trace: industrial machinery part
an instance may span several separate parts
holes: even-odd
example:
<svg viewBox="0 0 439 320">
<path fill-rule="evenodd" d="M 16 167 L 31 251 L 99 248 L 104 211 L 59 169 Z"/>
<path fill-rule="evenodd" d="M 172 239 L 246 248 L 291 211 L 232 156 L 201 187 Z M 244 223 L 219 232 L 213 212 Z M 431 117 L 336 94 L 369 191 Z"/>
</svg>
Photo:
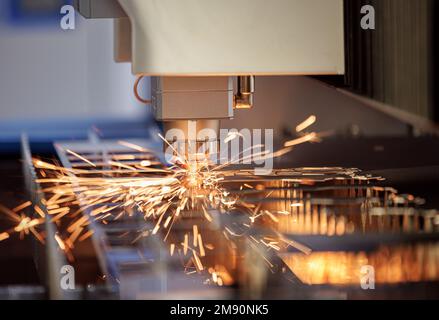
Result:
<svg viewBox="0 0 439 320">
<path fill-rule="evenodd" d="M 34 248 L 35 252 L 35 258 L 37 269 L 44 286 L 48 289 L 47 294 L 50 299 L 64 299 L 72 296 L 71 292 L 63 291 L 59 285 L 60 281 L 59 271 L 63 265 L 67 264 L 65 255 L 60 254 L 59 249 L 54 241 L 49 241 L 46 246 L 36 243 Z M 33 203 L 41 203 L 42 192 L 37 182 L 37 174 L 32 164 L 32 156 L 27 136 L 23 133 L 21 144 L 21 152 L 23 159 L 23 172 L 25 179 L 25 183 L 30 197 Z M 53 222 L 46 218 L 44 225 L 44 229 L 49 239 L 53 239 L 56 231 L 56 228 Z"/>
<path fill-rule="evenodd" d="M 156 119 L 162 121 L 198 119 L 227 119 L 233 117 L 233 111 L 232 107 L 233 101 L 233 83 L 231 78 L 227 77 L 152 77 L 151 81 L 152 97 L 152 103 Z"/>
<path fill-rule="evenodd" d="M 117 18 L 115 25 L 115 60 L 123 62 L 131 61 L 133 74 L 152 77 L 152 102 L 157 119 L 163 121 L 187 120 L 228 119 L 233 118 L 233 109 L 250 109 L 254 103 L 254 77 L 260 75 L 295 75 L 344 74 L 344 64 L 343 0 L 276 0 L 268 2 L 264 0 L 188 0 L 184 1 L 176 0 L 76 0 L 76 7 L 85 18 Z M 229 76 L 237 76 L 235 97 Z M 215 130 L 219 123 L 210 122 Z"/>
<path fill-rule="evenodd" d="M 239 76 L 237 80 L 237 92 L 235 98 L 234 105 L 236 109 L 249 109 L 253 107 L 254 103 L 255 81 L 255 76 Z"/>
</svg>

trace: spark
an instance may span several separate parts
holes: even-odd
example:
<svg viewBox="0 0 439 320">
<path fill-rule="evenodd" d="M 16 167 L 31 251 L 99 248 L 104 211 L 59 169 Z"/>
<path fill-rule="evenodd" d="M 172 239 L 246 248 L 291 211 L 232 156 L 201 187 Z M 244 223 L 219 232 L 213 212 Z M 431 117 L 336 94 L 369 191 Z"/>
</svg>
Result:
<svg viewBox="0 0 439 320">
<path fill-rule="evenodd" d="M 230 131 L 227 136 L 224 140 L 225 145 L 226 144 L 239 137 L 243 137 L 241 138 L 245 137 L 240 133 L 236 131 Z"/>
<path fill-rule="evenodd" d="M 96 167 L 96 164 L 95 164 L 89 160 L 82 156 L 78 154 L 73 151 L 67 149 L 66 152 L 70 154 L 87 163 L 94 167 Z"/>
<path fill-rule="evenodd" d="M 296 132 L 300 132 L 305 130 L 307 128 L 315 123 L 317 119 L 315 115 L 311 115 L 304 121 L 298 125 L 296 127 Z"/>
<path fill-rule="evenodd" d="M 0 233 L 0 241 L 3 241 L 9 238 L 9 234 L 6 232 L 2 232 L 4 233 Z"/>
<path fill-rule="evenodd" d="M 129 170 L 136 171 L 137 169 L 131 166 L 124 164 L 123 163 L 110 160 L 109 162 L 108 160 L 108 164 L 118 167 L 124 168 Z"/>
<path fill-rule="evenodd" d="M 81 242 L 85 241 L 87 239 L 93 235 L 94 234 L 94 230 L 90 230 L 88 231 L 81 236 L 78 241 Z"/>
<path fill-rule="evenodd" d="M 296 203 L 292 203 L 291 202 L 290 207 L 301 207 L 304 205 L 302 203 L 294 202 Z"/>
<path fill-rule="evenodd" d="M 195 261 L 196 266 L 198 270 L 202 271 L 204 268 L 203 264 L 202 264 L 200 259 L 195 251 L 193 253 L 193 257 Z"/>
<path fill-rule="evenodd" d="M 21 221 L 20 216 L 16 213 L 8 208 L 0 204 L 0 212 L 2 212 L 8 216 L 14 221 L 19 222 Z"/>
<path fill-rule="evenodd" d="M 188 250 L 188 234 L 185 234 L 184 236 L 183 251 L 184 255 L 186 255 Z"/>
<path fill-rule="evenodd" d="M 26 215 L 22 210 L 29 208 L 32 204 L 31 202 L 27 201 L 17 206 L 12 210 L 0 204 L 0 211 L 7 215 L 16 225 L 8 231 L 0 233 L 0 241 L 4 241 L 10 237 L 12 233 L 18 233 L 21 238 L 30 233 L 34 235 L 36 239 L 42 243 L 44 243 L 44 239 L 42 235 L 37 232 L 35 228 L 44 223 L 44 219 L 34 219 Z"/>
<path fill-rule="evenodd" d="M 212 218 L 208 212 L 207 211 L 205 207 L 203 205 L 202 209 L 203 209 L 204 216 L 208 222 L 212 222 L 213 219 Z"/>
<path fill-rule="evenodd" d="M 145 148 L 129 142 L 125 141 L 118 141 L 119 144 L 128 148 L 141 152 L 148 152 L 149 150 Z"/>
<path fill-rule="evenodd" d="M 16 227 L 14 228 L 15 232 L 21 232 L 25 231 L 26 232 L 30 229 L 42 223 L 41 222 L 39 219 L 32 219 L 28 217 L 24 217 Z"/>
<path fill-rule="evenodd" d="M 11 210 L 14 212 L 18 212 L 23 210 L 28 207 L 32 205 L 32 202 L 31 201 L 27 201 L 23 203 Z"/>
<path fill-rule="evenodd" d="M 60 219 L 70 219 L 64 231 L 56 234 L 54 239 L 67 255 L 77 241 L 81 242 L 92 236 L 95 232 L 89 227 L 92 222 L 106 223 L 139 213 L 145 221 L 145 227 L 134 241 L 147 236 L 161 237 L 165 243 L 169 240 L 169 255 L 183 254 L 186 266 L 190 262 L 197 272 L 204 270 L 203 259 L 212 251 L 219 247 L 215 244 L 203 242 L 206 238 L 201 224 L 193 224 L 191 231 L 180 234 L 171 231 L 178 223 L 191 216 L 192 212 L 198 211 L 204 223 L 215 223 L 211 213 L 219 214 L 228 213 L 235 209 L 242 212 L 248 212 L 250 221 L 254 223 L 257 217 L 265 215 L 275 222 L 280 222 L 274 213 L 247 204 L 235 194 L 229 192 L 222 184 L 224 177 L 224 167 L 251 159 L 264 159 L 280 157 L 291 151 L 293 146 L 318 139 L 317 133 L 311 133 L 294 140 L 287 142 L 284 148 L 276 151 L 262 150 L 263 145 L 252 146 L 224 164 L 216 165 L 210 162 L 206 154 L 182 155 L 160 135 L 158 136 L 174 151 L 174 157 L 169 166 L 165 166 L 151 156 L 150 150 L 127 141 L 118 141 L 120 145 L 138 152 L 133 154 L 113 155 L 108 159 L 90 155 L 86 157 L 81 153 L 70 150 L 64 150 L 69 154 L 85 162 L 72 168 L 68 168 L 38 159 L 33 159 L 33 164 L 39 176 L 36 180 L 44 194 L 44 199 L 33 207 L 39 218 L 35 219 L 17 213 L 33 205 L 29 201 L 18 206 L 12 210 L 0 206 L 0 210 L 17 223 L 13 231 L 21 234 L 30 232 L 42 242 L 44 238 L 35 229 L 50 215 L 50 221 L 59 223 Z M 247 236 L 246 232 L 237 231 L 222 225 L 219 234 L 236 246 L 230 239 Z M 291 247 L 292 243 L 280 238 L 265 242 L 267 247 L 277 251 L 281 250 L 282 245 Z M 226 270 L 221 273 L 216 272 L 216 281 L 218 285 L 231 283 L 225 276 Z M 240 187 L 261 192 L 261 186 L 244 183 Z M 302 123 L 300 132 L 315 122 L 311 116 L 306 123 Z M 226 143 L 243 135 L 236 132 L 225 138 Z M 0 241 L 7 239 L 11 232 L 0 233 Z M 251 225 L 244 223 L 245 230 L 251 229 Z M 264 243 L 255 238 L 251 236 L 255 243 Z"/>
<path fill-rule="evenodd" d="M 198 243 L 198 227 L 197 225 L 193 225 L 193 246 L 196 247 L 197 247 Z"/>
<path fill-rule="evenodd" d="M 78 238 L 81 233 L 82 233 L 83 229 L 82 227 L 78 227 L 78 228 L 74 230 L 74 231 L 70 236 L 68 239 L 68 242 L 72 244 L 72 247 L 73 245 Z"/>
<path fill-rule="evenodd" d="M 56 235 L 55 233 L 54 238 L 58 244 L 61 250 L 65 251 L 66 249 L 65 243 L 63 241 L 57 233 Z"/>
<path fill-rule="evenodd" d="M 290 147 L 294 146 L 308 142 L 313 141 L 315 138 L 316 140 L 317 134 L 314 132 L 310 133 L 305 135 L 305 136 L 298 138 L 294 139 L 284 143 L 285 148 L 286 147 Z"/>
<path fill-rule="evenodd" d="M 264 213 L 269 216 L 271 220 L 272 220 L 276 223 L 280 222 L 279 221 L 279 219 L 270 212 L 271 211 L 265 210 Z"/>
<path fill-rule="evenodd" d="M 148 167 L 152 165 L 152 162 L 148 160 L 144 160 L 140 162 L 140 165 L 143 167 Z"/>
<path fill-rule="evenodd" d="M 203 257 L 205 256 L 205 252 L 202 238 L 201 234 L 198 234 L 198 241 L 200 253 L 200 256 Z"/>
</svg>

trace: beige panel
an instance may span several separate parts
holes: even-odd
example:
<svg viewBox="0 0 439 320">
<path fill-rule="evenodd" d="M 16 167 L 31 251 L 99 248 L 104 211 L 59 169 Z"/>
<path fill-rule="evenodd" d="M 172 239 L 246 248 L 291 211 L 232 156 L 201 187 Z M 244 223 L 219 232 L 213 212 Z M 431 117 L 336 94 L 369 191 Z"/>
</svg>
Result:
<svg viewBox="0 0 439 320">
<path fill-rule="evenodd" d="M 233 91 L 233 84 L 232 80 L 228 77 L 152 77 L 152 90 L 160 92 L 175 92 L 182 91 L 186 92 L 191 91 Z"/>
<path fill-rule="evenodd" d="M 133 27 L 133 72 L 157 75 L 275 74 L 344 74 L 343 7 L 343 0 L 183 0 L 118 0 L 131 19 Z"/>
<path fill-rule="evenodd" d="M 233 93 L 229 91 L 213 91 L 205 92 L 202 91 L 198 92 L 173 92 L 157 95 L 157 101 L 153 104 L 156 120 L 162 120 L 196 119 L 224 119 L 232 117 Z"/>
<path fill-rule="evenodd" d="M 152 77 L 151 82 L 152 105 L 157 120 L 205 119 L 221 119 L 233 117 L 233 89 L 232 80 L 228 77 Z"/>
</svg>

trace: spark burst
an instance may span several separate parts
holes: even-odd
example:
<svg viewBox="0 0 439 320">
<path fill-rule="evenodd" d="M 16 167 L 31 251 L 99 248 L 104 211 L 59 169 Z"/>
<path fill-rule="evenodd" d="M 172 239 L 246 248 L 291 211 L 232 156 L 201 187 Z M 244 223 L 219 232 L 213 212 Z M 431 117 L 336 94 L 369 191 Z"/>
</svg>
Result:
<svg viewBox="0 0 439 320">
<path fill-rule="evenodd" d="M 36 230 L 47 218 L 59 226 L 62 221 L 68 220 L 66 231 L 56 233 L 55 240 L 70 260 L 74 258 L 71 252 L 76 242 L 85 240 L 93 235 L 94 230 L 88 228 L 92 221 L 105 224 L 137 213 L 141 214 L 145 222 L 145 230 L 140 230 L 136 240 L 146 236 L 162 235 L 163 241 L 168 242 L 170 255 L 177 253 L 186 258 L 185 268 L 193 266 L 197 272 L 206 270 L 202 260 L 206 255 L 206 251 L 214 250 L 216 245 L 205 241 L 202 233 L 197 224 L 193 224 L 191 232 L 185 232 L 179 239 L 170 231 L 178 221 L 197 212 L 201 213 L 202 220 L 207 223 L 214 223 L 214 218 L 210 212 L 228 213 L 235 209 L 248 214 L 248 221 L 242 224 L 249 229 L 257 219 L 264 215 L 276 222 L 276 216 L 266 210 L 260 212 L 260 206 L 251 205 L 232 195 L 221 185 L 226 167 L 244 159 L 239 158 L 224 164 L 215 166 L 210 162 L 208 154 L 196 154 L 193 161 L 176 152 L 172 167 L 166 167 L 153 160 L 141 160 L 137 162 L 126 162 L 135 157 L 115 155 L 111 160 L 104 164 L 97 163 L 71 150 L 65 151 L 93 169 L 67 168 L 35 158 L 33 164 L 39 175 L 36 182 L 41 186 L 44 194 L 42 203 L 33 205 L 30 200 L 11 210 L 1 205 L 0 210 L 15 222 L 15 227 L 0 234 L 0 241 L 6 240 L 14 233 L 18 233 L 21 237 L 31 233 L 43 244 L 45 235 Z M 262 152 L 252 157 L 278 157 L 292 150 L 292 147 L 302 143 L 318 141 L 319 134 L 298 132 L 299 138 L 285 143 L 285 148 L 274 153 Z M 251 236 L 251 240 L 257 244 L 263 244 L 267 249 L 280 250 L 282 246 L 297 246 L 302 252 L 310 249 L 288 241 L 280 235 L 276 237 L 257 239 Z M 232 283 L 231 278 L 224 266 L 214 265 L 207 269 L 212 277 L 212 281 L 219 285 Z M 137 152 L 150 152 L 142 147 L 122 140 L 120 144 Z M 242 236 L 225 226 L 221 233 L 227 239 Z M 315 122 L 315 116 L 298 125 L 297 131 L 302 131 Z M 32 208 L 38 218 L 31 218 L 23 212 Z M 236 135 L 225 138 L 227 143 L 240 136 Z M 247 184 L 243 184 L 240 188 L 252 188 Z M 103 169 L 97 170 L 100 165 Z M 272 264 L 267 260 L 268 265 Z"/>
</svg>

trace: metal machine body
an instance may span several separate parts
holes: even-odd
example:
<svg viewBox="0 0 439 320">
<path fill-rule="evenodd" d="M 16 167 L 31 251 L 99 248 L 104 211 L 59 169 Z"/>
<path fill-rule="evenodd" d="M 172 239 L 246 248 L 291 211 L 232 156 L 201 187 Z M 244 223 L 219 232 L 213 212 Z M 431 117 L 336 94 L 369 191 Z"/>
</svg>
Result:
<svg viewBox="0 0 439 320">
<path fill-rule="evenodd" d="M 115 61 L 132 62 L 132 72 L 137 75 L 153 76 L 151 101 L 157 120 L 166 122 L 178 120 L 184 122 L 176 127 L 183 127 L 186 120 L 230 119 L 234 116 L 233 109 L 249 109 L 254 105 L 255 75 L 329 75 L 344 74 L 344 52 L 343 0 L 278 0 L 267 2 L 263 0 L 210 0 L 206 1 L 194 0 L 185 1 L 171 0 L 101 0 L 97 1 L 79 0 L 76 5 L 80 13 L 87 18 L 117 18 L 115 25 Z M 231 76 L 236 76 L 236 94 L 232 95 Z M 212 121 L 210 127 L 215 130 L 219 127 L 219 123 Z"/>
</svg>

